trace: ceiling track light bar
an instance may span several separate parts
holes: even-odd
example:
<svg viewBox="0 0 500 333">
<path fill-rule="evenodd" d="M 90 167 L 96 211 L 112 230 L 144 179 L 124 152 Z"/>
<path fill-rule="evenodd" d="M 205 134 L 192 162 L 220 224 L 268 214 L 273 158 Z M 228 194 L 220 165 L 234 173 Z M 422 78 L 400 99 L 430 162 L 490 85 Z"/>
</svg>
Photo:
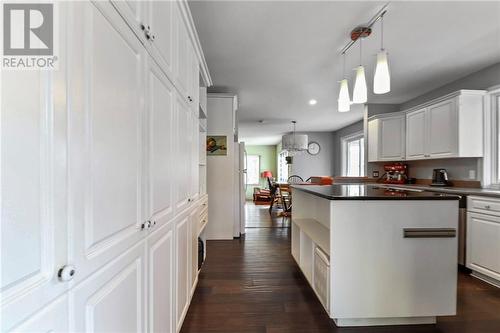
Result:
<svg viewBox="0 0 500 333">
<path fill-rule="evenodd" d="M 371 33 L 371 27 L 380 19 L 386 14 L 389 3 L 386 3 L 379 11 L 366 25 L 357 27 L 351 31 L 351 41 L 345 45 L 343 49 L 341 50 L 340 54 L 343 55 L 353 46 L 358 39 L 364 37 L 368 37 Z"/>
</svg>

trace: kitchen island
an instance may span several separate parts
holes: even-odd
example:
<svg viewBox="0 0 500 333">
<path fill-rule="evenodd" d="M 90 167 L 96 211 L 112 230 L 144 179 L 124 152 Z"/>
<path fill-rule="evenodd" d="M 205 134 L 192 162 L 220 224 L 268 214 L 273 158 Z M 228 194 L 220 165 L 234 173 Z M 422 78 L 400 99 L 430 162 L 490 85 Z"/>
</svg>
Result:
<svg viewBox="0 0 500 333">
<path fill-rule="evenodd" d="M 458 196 L 414 190 L 388 190 L 375 185 L 352 185 L 313 186 L 293 186 L 292 255 L 330 316 L 338 326 L 359 326 L 421 324 L 436 323 L 436 316 L 456 315 L 457 271 L 457 246 Z"/>
</svg>

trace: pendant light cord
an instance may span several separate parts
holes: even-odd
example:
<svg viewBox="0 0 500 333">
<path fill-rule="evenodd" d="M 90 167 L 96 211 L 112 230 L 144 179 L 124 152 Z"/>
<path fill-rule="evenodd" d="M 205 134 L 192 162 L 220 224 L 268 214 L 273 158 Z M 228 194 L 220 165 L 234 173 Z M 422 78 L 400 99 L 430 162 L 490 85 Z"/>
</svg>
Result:
<svg viewBox="0 0 500 333">
<path fill-rule="evenodd" d="M 360 49 L 359 47 L 360 53 L 360 64 L 358 65 L 362 66 L 362 37 L 359 37 L 359 41 Z"/>
<path fill-rule="evenodd" d="M 383 48 L 384 42 L 384 18 L 385 17 L 381 16 L 381 50 L 384 50 L 384 46 Z"/>
</svg>

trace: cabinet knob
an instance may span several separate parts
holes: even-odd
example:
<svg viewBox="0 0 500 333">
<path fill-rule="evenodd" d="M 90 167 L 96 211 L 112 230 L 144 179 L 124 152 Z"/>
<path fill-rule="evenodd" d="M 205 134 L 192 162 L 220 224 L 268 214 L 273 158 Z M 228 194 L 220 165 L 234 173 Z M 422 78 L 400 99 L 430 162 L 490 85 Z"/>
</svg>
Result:
<svg viewBox="0 0 500 333">
<path fill-rule="evenodd" d="M 70 265 L 66 265 L 59 269 L 58 274 L 59 281 L 64 282 L 66 282 L 72 280 L 76 272 L 76 270 L 74 266 Z"/>
</svg>

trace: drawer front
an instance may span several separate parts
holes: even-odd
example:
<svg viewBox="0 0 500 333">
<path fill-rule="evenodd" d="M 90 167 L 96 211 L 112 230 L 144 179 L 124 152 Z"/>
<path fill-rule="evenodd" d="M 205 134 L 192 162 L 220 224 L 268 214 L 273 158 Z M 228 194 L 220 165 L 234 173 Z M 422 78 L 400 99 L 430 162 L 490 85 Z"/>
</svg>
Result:
<svg viewBox="0 0 500 333">
<path fill-rule="evenodd" d="M 500 216 L 500 199 L 492 198 L 488 197 L 468 196 L 467 209 L 470 212 L 474 212 L 492 215 Z"/>
</svg>

